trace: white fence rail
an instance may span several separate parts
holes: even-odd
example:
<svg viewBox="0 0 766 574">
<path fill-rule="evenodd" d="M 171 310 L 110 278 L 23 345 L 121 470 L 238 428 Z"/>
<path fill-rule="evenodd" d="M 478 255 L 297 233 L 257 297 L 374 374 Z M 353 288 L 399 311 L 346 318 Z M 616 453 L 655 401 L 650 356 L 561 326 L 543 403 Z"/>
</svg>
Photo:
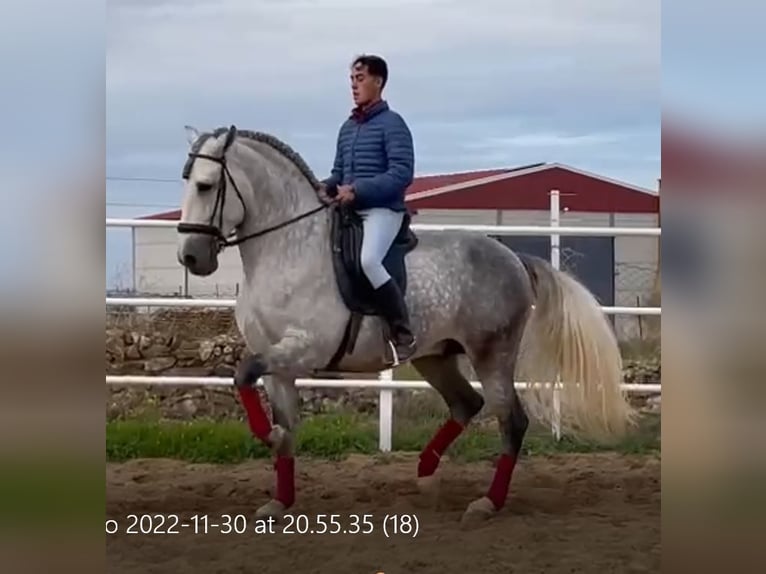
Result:
<svg viewBox="0 0 766 574">
<path fill-rule="evenodd" d="M 551 226 L 511 226 L 427 224 L 412 224 L 415 231 L 437 231 L 458 230 L 497 235 L 511 235 L 532 236 L 549 235 L 551 239 L 551 260 L 554 267 L 559 268 L 560 246 L 559 240 L 561 236 L 660 236 L 661 228 L 615 227 L 567 227 L 559 225 L 559 191 L 551 190 Z M 390 451 L 392 447 L 393 421 L 393 390 L 430 389 L 430 385 L 423 381 L 395 381 L 390 370 L 380 373 L 377 379 L 299 379 L 296 383 L 298 387 L 378 389 L 379 393 L 379 448 L 383 451 Z M 159 307 L 188 307 L 231 308 L 236 304 L 234 299 L 149 298 L 126 298 L 106 297 L 106 306 Z M 117 385 L 135 384 L 156 385 L 233 385 L 233 379 L 228 377 L 116 376 L 106 375 L 106 383 Z M 163 220 L 106 218 L 106 227 L 159 227 L 170 228 L 178 226 L 176 221 Z M 635 315 L 661 315 L 661 307 L 632 307 L 609 306 L 601 308 L 606 314 Z M 630 393 L 661 393 L 661 384 L 623 384 L 623 391 Z M 558 424 L 554 419 L 553 432 L 556 437 L 560 437 Z M 516 383 L 516 388 L 522 391 L 527 387 L 527 383 Z M 479 382 L 472 380 L 471 385 L 479 391 L 481 387 Z"/>
<path fill-rule="evenodd" d="M 384 371 L 378 379 L 297 379 L 296 386 L 306 388 L 323 388 L 346 389 L 350 388 L 388 390 L 428 390 L 432 388 L 426 381 L 406 380 L 396 380 L 387 377 L 392 371 Z M 228 386 L 233 385 L 233 377 L 162 376 L 142 375 L 106 375 L 106 384 L 122 385 L 131 384 L 185 386 L 183 385 Z M 639 384 L 622 384 L 622 389 L 627 392 L 640 393 L 653 393 L 660 392 L 660 384 Z M 523 382 L 517 382 L 515 388 L 522 391 L 529 387 L 529 383 Z M 481 391 L 481 384 L 477 381 L 469 381 L 473 388 Z M 262 380 L 258 380 L 257 386 L 262 386 Z"/>
<path fill-rule="evenodd" d="M 126 297 L 120 298 L 106 297 L 106 306 L 154 307 L 178 307 L 233 308 L 236 303 L 236 299 L 215 298 L 211 299 L 195 298 L 154 298 Z M 661 307 L 601 306 L 602 310 L 607 314 L 619 315 L 661 315 Z"/>
<path fill-rule="evenodd" d="M 542 236 L 555 234 L 561 236 L 645 236 L 660 237 L 662 228 L 618 227 L 609 227 L 561 226 L 554 229 L 550 226 L 520 226 L 498 225 L 485 225 L 435 224 L 413 223 L 411 226 L 414 231 L 467 231 L 486 234 L 518 236 Z M 144 220 L 113 218 L 106 218 L 106 227 L 122 227 L 134 228 L 138 227 L 169 228 L 176 228 L 179 222 L 170 220 Z"/>
</svg>

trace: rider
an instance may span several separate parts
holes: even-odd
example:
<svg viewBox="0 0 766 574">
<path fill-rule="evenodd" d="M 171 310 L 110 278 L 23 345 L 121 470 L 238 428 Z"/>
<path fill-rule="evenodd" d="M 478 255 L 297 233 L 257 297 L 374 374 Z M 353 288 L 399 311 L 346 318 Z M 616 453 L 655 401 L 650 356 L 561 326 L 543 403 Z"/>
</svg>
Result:
<svg viewBox="0 0 766 574">
<path fill-rule="evenodd" d="M 411 133 L 403 118 L 389 107 L 381 95 L 388 78 L 388 66 L 383 58 L 373 55 L 360 55 L 351 64 L 351 83 L 353 99 L 356 106 L 339 130 L 334 164 L 330 176 L 321 182 L 322 188 L 320 192 L 354 208 L 363 219 L 363 243 L 361 249 L 361 265 L 375 292 L 375 300 L 380 312 L 389 324 L 398 361 L 403 362 L 411 356 L 415 349 L 415 338 L 410 328 L 408 312 L 403 296 L 397 284 L 389 275 L 382 262 L 388 250 L 399 231 L 406 212 L 404 195 L 414 176 L 414 148 Z"/>
</svg>

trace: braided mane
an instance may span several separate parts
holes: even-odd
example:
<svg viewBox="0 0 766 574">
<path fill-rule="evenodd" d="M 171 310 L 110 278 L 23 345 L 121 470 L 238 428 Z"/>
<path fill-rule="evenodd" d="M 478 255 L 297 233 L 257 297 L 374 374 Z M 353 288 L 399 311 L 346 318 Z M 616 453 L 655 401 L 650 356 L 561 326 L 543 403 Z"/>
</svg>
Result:
<svg viewBox="0 0 766 574">
<path fill-rule="evenodd" d="M 314 173 L 299 153 L 290 146 L 272 134 L 250 130 L 237 130 L 236 135 L 241 138 L 252 141 L 266 144 L 272 148 L 294 164 L 298 169 L 308 180 L 314 189 L 318 190 L 319 186 L 319 182 Z M 228 132 L 229 128 L 225 127 L 221 127 L 206 136 L 199 137 L 192 147 L 192 152 L 197 153 L 207 138 L 211 136 L 216 138 Z"/>
</svg>

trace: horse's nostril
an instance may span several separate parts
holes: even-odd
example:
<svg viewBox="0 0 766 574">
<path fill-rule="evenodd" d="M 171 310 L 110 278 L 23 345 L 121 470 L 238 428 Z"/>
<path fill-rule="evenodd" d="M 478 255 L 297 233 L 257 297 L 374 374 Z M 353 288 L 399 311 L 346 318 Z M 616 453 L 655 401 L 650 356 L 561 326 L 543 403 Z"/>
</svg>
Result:
<svg viewBox="0 0 766 574">
<path fill-rule="evenodd" d="M 196 263 L 196 259 L 194 255 L 190 254 L 185 254 L 183 258 L 183 262 L 185 266 L 189 267 L 193 267 Z"/>
</svg>

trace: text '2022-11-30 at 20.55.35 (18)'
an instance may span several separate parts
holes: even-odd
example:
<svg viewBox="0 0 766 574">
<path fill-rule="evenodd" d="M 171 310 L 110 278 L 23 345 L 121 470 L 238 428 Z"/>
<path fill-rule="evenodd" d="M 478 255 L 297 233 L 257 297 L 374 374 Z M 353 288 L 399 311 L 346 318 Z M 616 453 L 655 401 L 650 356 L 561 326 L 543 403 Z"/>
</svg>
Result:
<svg viewBox="0 0 766 574">
<path fill-rule="evenodd" d="M 318 514 L 314 515 L 300 514 L 286 514 L 278 521 L 272 517 L 252 519 L 243 514 L 221 514 L 217 515 L 195 514 L 186 517 L 176 514 L 129 514 L 121 519 L 113 518 L 106 520 L 106 533 L 110 535 L 118 534 L 151 536 L 156 535 L 177 535 L 186 532 L 197 535 L 212 534 L 237 535 L 252 534 L 313 535 L 369 535 L 379 530 L 387 537 L 400 536 L 416 538 L 420 527 L 417 516 L 409 514 L 387 514 L 377 517 L 372 514 Z"/>
</svg>

